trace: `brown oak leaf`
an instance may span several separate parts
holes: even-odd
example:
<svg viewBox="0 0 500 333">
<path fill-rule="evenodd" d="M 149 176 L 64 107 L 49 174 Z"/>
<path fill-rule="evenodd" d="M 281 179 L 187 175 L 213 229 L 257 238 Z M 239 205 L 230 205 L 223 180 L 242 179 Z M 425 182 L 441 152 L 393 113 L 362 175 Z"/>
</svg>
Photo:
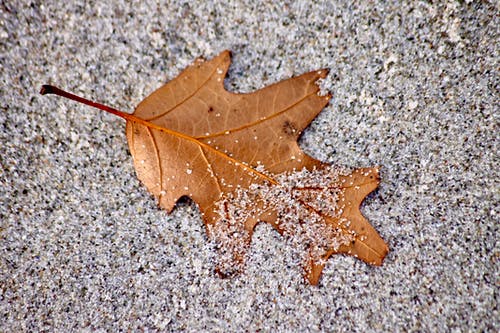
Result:
<svg viewBox="0 0 500 333">
<path fill-rule="evenodd" d="M 157 90 L 140 103 L 133 114 L 128 114 L 47 85 L 42 88 L 41 94 L 54 93 L 96 107 L 124 118 L 127 122 L 126 134 L 138 177 L 158 200 L 160 206 L 170 212 L 181 197 L 188 196 L 198 204 L 210 239 L 215 243 L 218 253 L 217 271 L 223 276 L 229 276 L 242 270 L 255 225 L 261 221 L 269 223 L 285 236 L 300 256 L 307 280 L 312 284 L 317 284 L 325 263 L 332 254 L 343 253 L 353 255 L 370 264 L 380 265 L 388 250 L 387 245 L 360 212 L 359 207 L 364 198 L 378 186 L 379 180 L 378 168 L 349 169 L 331 166 L 305 155 L 296 142 L 301 133 L 330 100 L 331 96 L 320 96 L 317 81 L 327 75 L 327 70 L 313 71 L 266 87 L 252 93 L 240 94 L 227 91 L 224 87 L 224 80 L 230 64 L 230 53 L 225 51 L 209 61 L 198 59 L 174 79 Z"/>
</svg>

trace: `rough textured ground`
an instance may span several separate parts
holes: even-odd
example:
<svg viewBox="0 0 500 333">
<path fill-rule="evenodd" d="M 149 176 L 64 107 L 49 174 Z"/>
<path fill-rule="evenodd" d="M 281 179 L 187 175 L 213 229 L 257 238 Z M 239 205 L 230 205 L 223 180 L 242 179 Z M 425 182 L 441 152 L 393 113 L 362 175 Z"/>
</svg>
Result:
<svg viewBox="0 0 500 333">
<path fill-rule="evenodd" d="M 0 8 L 0 332 L 45 331 L 158 331 L 395 331 L 499 331 L 499 166 L 499 7 L 494 1 L 401 2 L 302 1 L 285 3 L 242 1 L 221 5 L 214 1 L 151 3 L 140 1 L 18 1 L 2 1 Z M 57 97 L 37 95 L 41 84 L 50 83 L 130 112 L 142 99 L 200 55 L 210 57 L 225 49 L 232 49 L 234 57 L 226 87 L 243 93 L 309 70 L 327 67 L 332 71 L 323 86 L 335 97 L 304 134 L 300 144 L 312 157 L 353 167 L 381 165 L 383 180 L 378 191 L 366 200 L 362 210 L 392 249 L 382 267 L 371 267 L 351 257 L 335 256 L 329 262 L 318 287 L 306 285 L 285 241 L 268 225 L 258 225 L 245 274 L 228 281 L 217 278 L 213 272 L 213 251 L 207 244 L 199 212 L 192 202 L 184 200 L 170 216 L 157 208 L 154 200 L 136 179 L 121 120 Z"/>
</svg>

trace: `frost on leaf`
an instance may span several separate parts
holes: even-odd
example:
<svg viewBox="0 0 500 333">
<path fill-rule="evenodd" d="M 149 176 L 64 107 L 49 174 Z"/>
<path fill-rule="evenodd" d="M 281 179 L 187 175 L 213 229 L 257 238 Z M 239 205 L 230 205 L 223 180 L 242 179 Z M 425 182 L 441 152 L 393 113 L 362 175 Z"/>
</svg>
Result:
<svg viewBox="0 0 500 333">
<path fill-rule="evenodd" d="M 359 202 L 352 202 L 353 196 L 346 197 L 346 193 L 352 190 L 360 192 L 356 201 L 364 199 L 366 186 L 373 187 L 373 183 L 378 183 L 378 171 L 374 169 L 359 169 L 353 173 L 350 169 L 331 166 L 325 166 L 318 169 L 282 173 L 273 177 L 278 184 L 253 184 L 245 189 L 240 189 L 225 196 L 216 203 L 216 213 L 222 217 L 208 227 L 209 234 L 218 248 L 217 271 L 224 276 L 229 276 L 240 271 L 243 267 L 245 254 L 254 225 L 259 221 L 269 222 L 284 236 L 299 256 L 307 278 L 311 284 L 317 284 L 321 271 L 329 256 L 334 253 L 358 251 L 354 247 L 357 241 L 372 252 L 368 254 L 366 252 L 354 253 L 355 256 L 363 255 L 363 259 L 373 264 L 380 264 L 379 256 L 386 253 L 385 243 L 381 242 L 379 249 L 373 248 L 366 244 L 368 237 L 373 238 L 373 230 L 368 223 L 360 228 L 352 228 L 354 224 L 360 224 Z M 363 183 L 356 179 L 360 174 L 373 182 Z M 353 207 L 359 214 L 352 214 Z"/>
<path fill-rule="evenodd" d="M 231 63 L 229 51 L 225 51 L 208 61 L 198 59 L 175 78 L 154 92 L 139 104 L 132 115 L 76 96 L 52 86 L 43 86 L 41 94 L 52 93 L 67 97 L 116 115 L 126 120 L 126 134 L 138 177 L 158 200 L 161 207 L 170 212 L 181 197 L 188 196 L 198 204 L 210 237 L 216 244 L 219 254 L 217 269 L 221 275 L 228 276 L 241 271 L 255 225 L 260 221 L 269 223 L 285 236 L 300 254 L 306 277 L 310 283 L 317 284 L 325 262 L 334 253 L 344 253 L 353 255 L 370 264 L 380 265 L 388 250 L 386 244 L 359 211 L 359 207 L 365 196 L 378 187 L 378 168 L 352 169 L 332 167 L 305 154 L 296 143 L 302 132 L 328 103 L 332 96 L 320 93 L 318 83 L 328 75 L 328 70 L 313 71 L 268 86 L 252 93 L 242 94 L 227 91 L 224 87 L 224 79 Z"/>
</svg>

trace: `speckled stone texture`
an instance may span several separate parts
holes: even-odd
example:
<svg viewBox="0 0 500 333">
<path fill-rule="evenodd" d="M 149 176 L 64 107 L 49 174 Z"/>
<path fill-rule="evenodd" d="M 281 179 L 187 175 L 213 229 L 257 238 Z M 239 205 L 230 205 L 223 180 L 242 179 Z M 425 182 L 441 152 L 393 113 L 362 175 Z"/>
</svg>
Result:
<svg viewBox="0 0 500 333">
<path fill-rule="evenodd" d="M 499 170 L 499 3 L 479 1 L 390 1 L 301 1 L 279 2 L 235 1 L 225 5 L 215 1 L 192 2 L 100 1 L 6 1 L 0 3 L 0 332 L 139 331 L 310 331 L 382 332 L 395 331 L 499 331 Z M 122 120 L 61 98 L 38 95 L 41 84 L 50 83 L 129 112 L 145 97 L 199 56 L 210 57 L 225 49 L 232 49 L 234 57 L 226 84 L 229 90 L 248 92 L 300 73 L 326 67 L 332 70 L 322 87 L 333 93 L 333 100 L 304 133 L 299 144 L 314 158 L 355 167 L 381 165 L 381 188 L 366 199 L 362 210 L 389 245 L 391 250 L 382 267 L 371 267 L 352 257 L 336 256 L 330 258 L 318 287 L 306 285 L 289 246 L 268 224 L 257 227 L 244 274 L 230 280 L 219 279 L 213 272 L 214 253 L 206 238 L 199 211 L 194 203 L 185 199 L 170 215 L 158 209 L 154 200 L 136 178 L 126 140 Z"/>
</svg>

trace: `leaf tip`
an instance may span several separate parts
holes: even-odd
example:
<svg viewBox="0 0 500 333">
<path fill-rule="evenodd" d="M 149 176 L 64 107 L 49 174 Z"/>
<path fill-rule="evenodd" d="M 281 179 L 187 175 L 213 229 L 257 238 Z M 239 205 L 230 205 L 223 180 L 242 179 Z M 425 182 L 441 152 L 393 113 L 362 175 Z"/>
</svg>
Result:
<svg viewBox="0 0 500 333">
<path fill-rule="evenodd" d="M 323 68 L 318 71 L 318 75 L 322 78 L 324 78 L 329 74 L 330 70 L 329 68 Z"/>
<path fill-rule="evenodd" d="M 231 62 L 232 54 L 230 50 L 225 50 L 220 53 L 220 57 L 222 61 L 223 64 L 227 64 L 226 65 L 224 65 L 228 67 L 229 65 Z M 223 72 L 227 72 L 227 68 L 228 69 L 227 67 L 226 70 Z"/>
<path fill-rule="evenodd" d="M 324 266 L 324 264 L 315 263 L 312 262 L 308 264 L 311 266 L 307 268 L 306 267 L 306 271 L 305 278 L 308 283 L 313 286 L 318 286 L 320 278 L 321 277 Z"/>
</svg>

